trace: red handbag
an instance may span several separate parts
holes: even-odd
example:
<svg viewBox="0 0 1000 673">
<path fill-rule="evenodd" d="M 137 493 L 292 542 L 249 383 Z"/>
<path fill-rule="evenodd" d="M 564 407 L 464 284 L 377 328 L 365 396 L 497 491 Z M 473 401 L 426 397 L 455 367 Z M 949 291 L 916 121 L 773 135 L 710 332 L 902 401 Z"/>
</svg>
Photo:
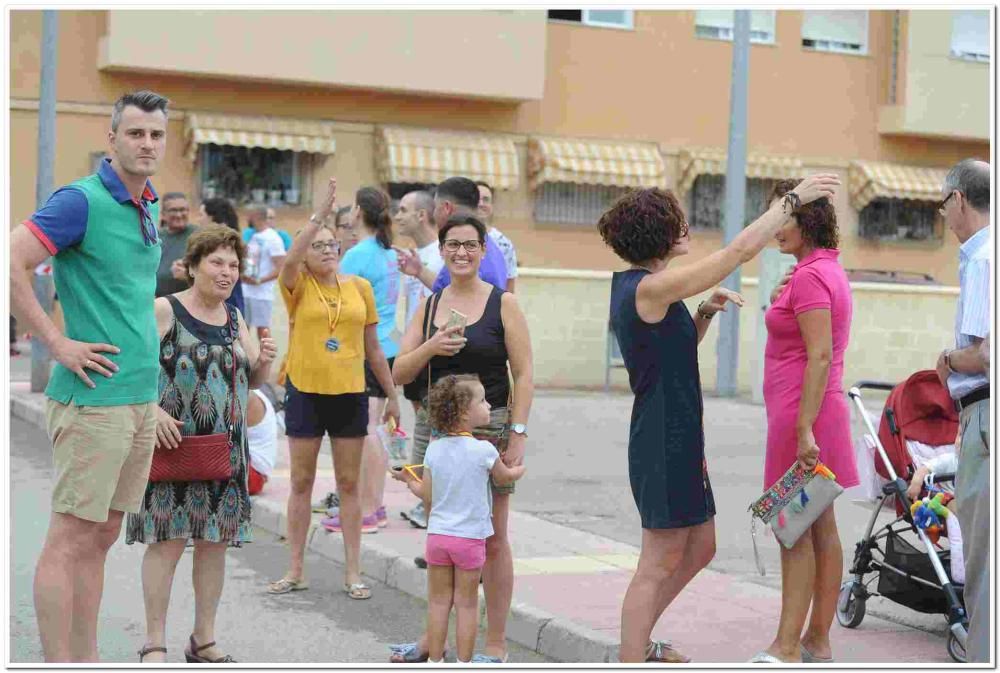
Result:
<svg viewBox="0 0 1000 673">
<path fill-rule="evenodd" d="M 229 480 L 232 476 L 231 453 L 233 442 L 234 419 L 235 413 L 237 362 L 235 352 L 235 341 L 237 336 L 233 327 L 234 321 L 230 313 L 229 318 L 232 357 L 233 381 L 231 398 L 230 423 L 228 432 L 183 437 L 178 447 L 174 449 L 158 447 L 154 450 L 149 478 L 150 482 L 172 481 L 179 482 Z"/>
</svg>

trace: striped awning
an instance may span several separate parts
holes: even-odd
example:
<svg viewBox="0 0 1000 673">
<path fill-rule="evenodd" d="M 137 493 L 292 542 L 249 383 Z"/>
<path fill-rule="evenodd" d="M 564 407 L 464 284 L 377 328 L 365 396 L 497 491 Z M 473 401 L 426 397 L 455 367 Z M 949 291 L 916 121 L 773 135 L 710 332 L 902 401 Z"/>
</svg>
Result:
<svg viewBox="0 0 1000 673">
<path fill-rule="evenodd" d="M 727 168 L 727 151 L 717 148 L 681 149 L 678 156 L 677 194 L 684 195 L 691 189 L 697 176 L 705 174 L 712 175 L 725 175 Z M 801 159 L 787 156 L 758 154 L 748 154 L 746 165 L 746 178 L 782 179 L 802 176 L 803 166 Z"/>
<path fill-rule="evenodd" d="M 529 140 L 529 165 L 530 187 L 534 189 L 541 184 L 549 182 L 564 182 L 582 184 L 627 187 L 665 187 L 665 166 L 656 143 L 608 141 L 598 141 L 579 139 L 534 137 Z"/>
<path fill-rule="evenodd" d="M 196 160 L 198 145 L 211 144 L 329 154 L 335 154 L 334 127 L 332 123 L 316 120 L 270 117 L 233 116 L 209 113 L 189 113 L 185 116 L 188 160 Z"/>
<path fill-rule="evenodd" d="M 942 197 L 942 189 L 947 170 L 876 162 L 854 161 L 849 165 L 849 192 L 852 206 L 860 211 L 876 198 L 888 198 L 927 201 L 939 201 Z"/>
<path fill-rule="evenodd" d="M 376 139 L 376 158 L 379 177 L 383 183 L 438 183 L 452 176 L 461 176 L 490 183 L 496 189 L 508 190 L 518 186 L 520 179 L 519 160 L 513 140 L 507 136 L 472 132 L 442 131 L 426 129 L 395 127 L 379 127 Z"/>
</svg>

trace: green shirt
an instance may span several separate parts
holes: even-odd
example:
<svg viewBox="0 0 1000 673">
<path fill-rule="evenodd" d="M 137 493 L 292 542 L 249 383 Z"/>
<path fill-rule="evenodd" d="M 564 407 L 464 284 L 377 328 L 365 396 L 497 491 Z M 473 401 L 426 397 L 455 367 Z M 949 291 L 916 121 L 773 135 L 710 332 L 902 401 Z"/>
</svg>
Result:
<svg viewBox="0 0 1000 673">
<path fill-rule="evenodd" d="M 189 223 L 183 231 L 174 233 L 165 227 L 159 229 L 159 237 L 161 241 L 161 259 L 157 271 L 155 297 L 161 297 L 188 289 L 188 282 L 174 278 L 171 269 L 173 262 L 184 257 L 188 239 L 198 229 L 193 225 Z"/>
<path fill-rule="evenodd" d="M 53 254 L 53 277 L 65 317 L 66 335 L 76 341 L 111 344 L 120 348 L 120 354 L 102 353 L 120 368 L 110 378 L 86 369 L 96 388 L 91 389 L 70 370 L 56 362 L 45 395 L 64 404 L 107 406 L 154 402 L 158 399 L 159 343 L 153 307 L 157 268 L 161 258 L 161 244 L 154 224 L 159 218 L 158 198 L 148 182 L 140 201 L 134 201 L 106 159 L 98 172 L 59 190 L 26 224 Z"/>
</svg>

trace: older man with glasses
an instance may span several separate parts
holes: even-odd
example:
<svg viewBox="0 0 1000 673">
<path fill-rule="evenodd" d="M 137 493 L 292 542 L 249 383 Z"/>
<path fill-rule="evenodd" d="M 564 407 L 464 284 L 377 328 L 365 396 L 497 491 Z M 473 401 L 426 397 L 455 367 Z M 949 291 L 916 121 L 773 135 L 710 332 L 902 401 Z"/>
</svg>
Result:
<svg viewBox="0 0 1000 673">
<path fill-rule="evenodd" d="M 967 158 L 955 165 L 946 176 L 939 212 L 959 240 L 959 274 L 960 290 L 955 327 L 955 347 L 939 354 L 936 368 L 940 379 L 948 389 L 960 412 L 960 435 L 959 464 L 955 483 L 958 514 L 964 539 L 966 582 L 964 590 L 965 605 L 969 615 L 969 630 L 966 648 L 969 662 L 990 662 L 990 526 L 991 522 L 990 479 L 993 471 L 990 464 L 990 391 L 989 370 L 981 349 L 991 329 L 990 300 L 991 264 L 990 226 L 990 168 L 988 163 Z"/>
<path fill-rule="evenodd" d="M 186 272 L 178 264 L 184 256 L 188 239 L 198 228 L 189 221 L 190 209 L 186 194 L 179 192 L 169 192 L 162 198 L 162 225 L 158 231 L 162 244 L 162 254 L 156 277 L 156 297 L 166 296 L 187 289 Z"/>
</svg>

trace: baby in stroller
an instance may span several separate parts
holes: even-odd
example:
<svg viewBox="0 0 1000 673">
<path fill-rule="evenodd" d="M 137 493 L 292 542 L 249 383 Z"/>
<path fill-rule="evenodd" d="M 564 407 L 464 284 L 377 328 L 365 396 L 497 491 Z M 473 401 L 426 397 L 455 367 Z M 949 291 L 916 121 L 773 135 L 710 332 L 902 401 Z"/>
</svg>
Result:
<svg viewBox="0 0 1000 673">
<path fill-rule="evenodd" d="M 954 496 L 954 482 L 953 478 L 958 466 L 957 454 L 953 451 L 945 451 L 927 459 L 923 458 L 927 448 L 934 449 L 938 447 L 928 447 L 917 442 L 906 442 L 916 469 L 906 493 L 914 502 L 924 493 L 932 495 L 939 490 Z M 951 514 L 947 519 L 945 528 L 950 550 L 950 569 L 953 582 L 964 585 L 965 575 L 961 529 L 956 507 L 956 501 L 953 499 L 946 505 Z M 935 477 L 951 475 L 953 479 L 936 481 Z"/>
</svg>

